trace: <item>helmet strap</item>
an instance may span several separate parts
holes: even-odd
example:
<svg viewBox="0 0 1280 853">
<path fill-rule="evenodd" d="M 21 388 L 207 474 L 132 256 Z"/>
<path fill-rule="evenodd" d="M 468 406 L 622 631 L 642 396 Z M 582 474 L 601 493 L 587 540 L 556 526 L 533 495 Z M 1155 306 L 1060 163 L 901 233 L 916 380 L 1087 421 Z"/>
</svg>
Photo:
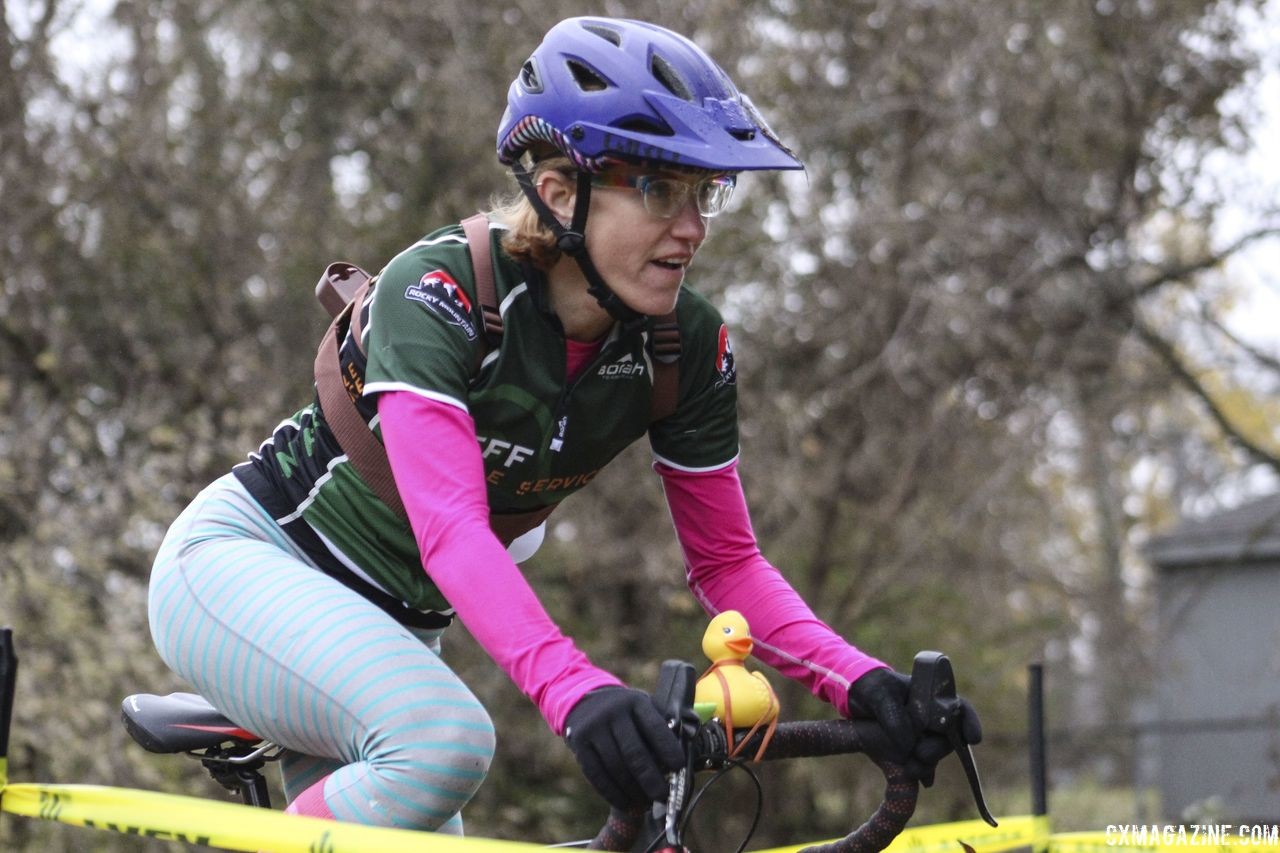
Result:
<svg viewBox="0 0 1280 853">
<path fill-rule="evenodd" d="M 576 262 L 588 283 L 588 291 L 604 309 L 628 331 L 643 323 L 645 316 L 626 305 L 609 287 L 592 262 L 585 242 L 585 229 L 591 194 L 591 174 L 584 171 L 578 171 L 574 210 L 570 226 L 563 225 L 538 194 L 531 173 L 517 162 L 512 164 L 512 170 L 519 185 L 543 224 L 550 228 L 556 238 L 557 248 Z"/>
</svg>

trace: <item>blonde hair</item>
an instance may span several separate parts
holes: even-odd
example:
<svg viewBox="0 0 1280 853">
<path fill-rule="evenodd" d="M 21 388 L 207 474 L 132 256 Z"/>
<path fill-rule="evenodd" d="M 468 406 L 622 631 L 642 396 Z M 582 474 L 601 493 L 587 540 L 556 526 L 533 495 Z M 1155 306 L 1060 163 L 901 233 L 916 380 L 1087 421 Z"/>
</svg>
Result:
<svg viewBox="0 0 1280 853">
<path fill-rule="evenodd" d="M 529 262 L 537 268 L 544 271 L 548 270 L 558 262 L 562 254 L 556 243 L 556 236 L 550 228 L 543 223 L 523 191 L 517 190 L 504 196 L 496 197 L 488 214 L 490 219 L 508 228 L 501 240 L 501 247 L 515 259 Z M 576 169 L 571 160 L 561 155 L 540 160 L 534 165 L 532 177 L 535 187 L 540 176 L 549 171 L 557 171 L 569 177 L 576 175 Z"/>
</svg>

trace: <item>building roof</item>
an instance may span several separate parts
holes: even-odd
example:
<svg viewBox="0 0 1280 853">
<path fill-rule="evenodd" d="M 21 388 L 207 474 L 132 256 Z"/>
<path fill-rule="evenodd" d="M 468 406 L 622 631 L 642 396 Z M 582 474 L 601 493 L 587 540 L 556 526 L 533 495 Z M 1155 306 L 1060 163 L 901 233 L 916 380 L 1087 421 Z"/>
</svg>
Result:
<svg viewBox="0 0 1280 853">
<path fill-rule="evenodd" d="M 1200 519 L 1185 521 L 1168 533 L 1153 538 L 1144 549 L 1147 556 L 1157 568 L 1166 569 L 1229 563 L 1236 564 L 1280 560 L 1280 493 L 1242 505 L 1234 509 Z"/>
</svg>

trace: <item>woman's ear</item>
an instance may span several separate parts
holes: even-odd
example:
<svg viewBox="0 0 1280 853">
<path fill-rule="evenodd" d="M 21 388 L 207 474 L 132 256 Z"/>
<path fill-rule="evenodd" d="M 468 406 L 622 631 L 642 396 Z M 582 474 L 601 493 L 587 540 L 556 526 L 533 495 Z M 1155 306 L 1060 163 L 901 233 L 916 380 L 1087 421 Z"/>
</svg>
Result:
<svg viewBox="0 0 1280 853">
<path fill-rule="evenodd" d="M 562 224 L 566 226 L 571 222 L 576 198 L 576 179 L 566 175 L 559 171 L 552 169 L 540 174 L 537 180 L 537 190 L 543 201 Z"/>
</svg>

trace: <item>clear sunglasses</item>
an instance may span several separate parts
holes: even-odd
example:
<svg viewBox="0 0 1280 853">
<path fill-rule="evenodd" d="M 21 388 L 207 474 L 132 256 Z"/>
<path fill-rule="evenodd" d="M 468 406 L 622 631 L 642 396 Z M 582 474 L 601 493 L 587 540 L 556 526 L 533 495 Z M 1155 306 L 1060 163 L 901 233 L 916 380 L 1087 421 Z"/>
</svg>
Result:
<svg viewBox="0 0 1280 853">
<path fill-rule="evenodd" d="M 692 193 L 698 211 L 701 216 L 711 218 L 722 212 L 729 203 L 736 185 L 736 176 L 728 174 L 715 175 L 693 182 L 671 177 L 617 173 L 602 173 L 592 176 L 591 182 L 593 186 L 609 188 L 634 188 L 641 192 L 643 204 L 647 212 L 654 217 L 666 219 L 675 217 L 686 205 Z"/>
</svg>

